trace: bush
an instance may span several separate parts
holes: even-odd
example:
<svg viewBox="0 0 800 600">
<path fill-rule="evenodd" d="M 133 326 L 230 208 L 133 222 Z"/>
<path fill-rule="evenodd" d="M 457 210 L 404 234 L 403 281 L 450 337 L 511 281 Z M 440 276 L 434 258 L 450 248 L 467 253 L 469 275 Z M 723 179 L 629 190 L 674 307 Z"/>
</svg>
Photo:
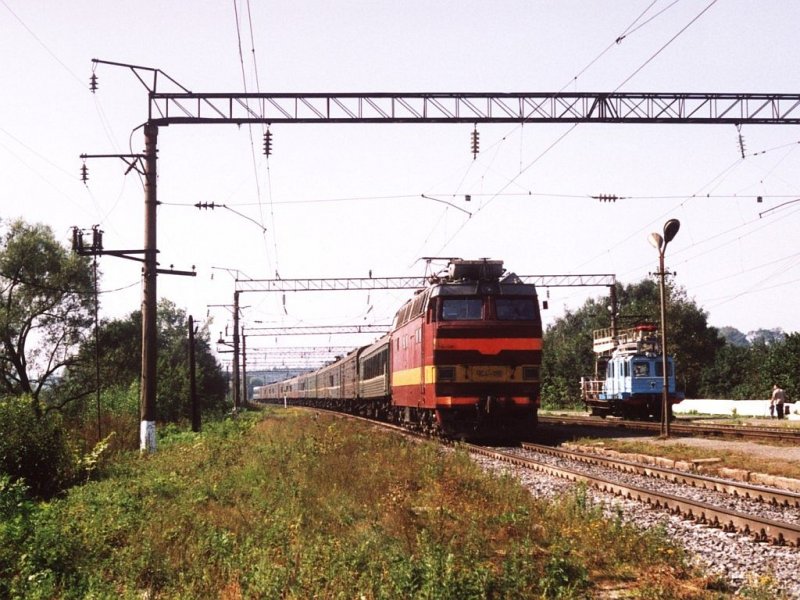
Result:
<svg viewBox="0 0 800 600">
<path fill-rule="evenodd" d="M 77 473 L 77 461 L 68 439 L 59 414 L 49 413 L 38 417 L 34 411 L 30 398 L 26 396 L 0 398 L 0 472 L 8 474 L 12 480 L 23 479 L 33 495 L 44 498 L 48 498 L 63 490 L 76 480 Z"/>
<path fill-rule="evenodd" d="M 115 434 L 111 442 L 109 450 L 112 455 L 120 451 L 135 450 L 139 448 L 139 430 L 140 426 L 139 403 L 139 382 L 133 382 L 129 386 L 117 385 L 103 389 L 101 394 L 100 419 L 101 435 L 104 437 L 113 432 Z M 83 451 L 86 452 L 98 442 L 97 432 L 98 420 L 97 407 L 93 399 L 82 408 L 82 412 L 74 420 L 73 430 L 80 439 Z"/>
</svg>

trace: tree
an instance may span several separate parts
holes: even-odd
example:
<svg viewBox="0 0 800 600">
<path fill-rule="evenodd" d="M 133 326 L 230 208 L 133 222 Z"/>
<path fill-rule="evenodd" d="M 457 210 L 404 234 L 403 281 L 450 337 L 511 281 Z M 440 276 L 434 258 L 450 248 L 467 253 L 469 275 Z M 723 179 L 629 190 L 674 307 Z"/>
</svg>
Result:
<svg viewBox="0 0 800 600">
<path fill-rule="evenodd" d="M 79 470 L 78 463 L 66 431 L 62 424 L 61 415 L 56 412 L 51 412 L 39 417 L 31 409 L 30 396 L 22 395 L 17 397 L 7 397 L 0 404 L 0 474 L 8 475 L 14 480 L 23 479 L 34 495 L 42 497 L 50 497 L 66 488 L 74 482 Z"/>
<path fill-rule="evenodd" d="M 40 416 L 43 411 L 41 397 L 62 370 L 74 363 L 76 348 L 92 323 L 93 279 L 88 259 L 73 254 L 58 243 L 49 227 L 40 224 L 32 225 L 19 220 L 6 225 L 0 249 L 0 341 L 3 351 L 0 355 L 0 387 L 5 394 L 12 396 L 26 394 L 31 398 L 33 411 Z"/>
<path fill-rule="evenodd" d="M 159 420 L 176 421 L 189 416 L 188 321 L 186 313 L 169 300 L 160 299 L 157 311 L 158 350 L 157 373 L 157 411 Z M 100 352 L 100 380 L 103 387 L 113 387 L 127 388 L 134 382 L 138 382 L 141 372 L 141 311 L 133 311 L 127 318 L 108 321 L 101 324 L 98 333 Z M 227 386 L 224 375 L 210 349 L 207 326 L 195 336 L 195 356 L 198 399 L 203 410 L 218 410 L 223 408 Z M 70 388 L 84 388 L 95 389 L 95 347 L 93 338 L 85 340 L 79 351 L 80 359 L 69 372 L 64 385 Z"/>
<path fill-rule="evenodd" d="M 785 334 L 782 340 L 767 345 L 768 350 L 765 363 L 760 371 L 762 378 L 760 382 L 760 395 L 755 397 L 767 397 L 771 391 L 772 385 L 776 383 L 783 387 L 791 400 L 797 400 L 800 389 L 800 382 L 798 382 L 798 373 L 800 373 L 800 333 Z"/>
<path fill-rule="evenodd" d="M 750 342 L 748 339 L 746 334 L 735 328 L 730 326 L 719 327 L 719 335 L 725 340 L 727 344 L 735 346 L 744 347 L 750 346 Z"/>
<path fill-rule="evenodd" d="M 745 346 L 728 342 L 717 353 L 713 362 L 707 365 L 701 376 L 700 395 L 705 398 L 750 399 L 758 386 L 760 378 L 757 365 L 758 349 L 749 345 Z"/>
<path fill-rule="evenodd" d="M 773 343 L 782 341 L 785 338 L 785 334 L 781 328 L 776 328 L 772 329 L 759 329 L 754 331 L 748 332 L 747 337 L 751 342 L 756 342 L 760 341 L 768 345 Z"/>
<path fill-rule="evenodd" d="M 708 325 L 706 312 L 697 307 L 694 301 L 688 298 L 683 288 L 673 288 L 667 310 L 668 330 L 668 352 L 676 358 L 676 379 L 688 398 L 696 398 L 700 396 L 701 382 L 704 369 L 713 362 L 717 353 L 724 345 L 724 340 L 720 337 L 717 329 Z"/>
<path fill-rule="evenodd" d="M 592 350 L 592 331 L 608 326 L 608 312 L 601 303 L 589 298 L 580 309 L 574 312 L 569 311 L 548 328 L 544 335 L 544 350 L 542 360 L 542 397 L 546 402 L 561 406 L 567 406 L 578 402 L 580 395 L 580 376 L 592 377 L 594 369 L 594 354 Z"/>
<path fill-rule="evenodd" d="M 800 383 L 797 378 L 800 368 L 800 333 L 783 334 L 777 337 L 760 335 L 755 337 L 753 342 L 746 347 L 734 345 L 729 343 L 719 350 L 713 362 L 707 366 L 703 373 L 702 393 L 709 398 L 762 399 L 770 397 L 773 384 L 782 385 L 790 399 L 797 399 L 800 392 Z"/>
<path fill-rule="evenodd" d="M 188 350 L 187 342 L 188 330 L 188 319 L 186 313 L 167 300 L 161 300 L 158 307 L 158 334 L 159 338 L 157 402 L 157 412 L 160 420 L 176 421 L 189 415 L 190 409 Z M 195 336 L 195 354 L 198 401 L 203 409 L 221 409 L 224 405 L 227 383 L 219 365 L 211 352 L 209 344 L 209 334 L 207 326 Z"/>
</svg>

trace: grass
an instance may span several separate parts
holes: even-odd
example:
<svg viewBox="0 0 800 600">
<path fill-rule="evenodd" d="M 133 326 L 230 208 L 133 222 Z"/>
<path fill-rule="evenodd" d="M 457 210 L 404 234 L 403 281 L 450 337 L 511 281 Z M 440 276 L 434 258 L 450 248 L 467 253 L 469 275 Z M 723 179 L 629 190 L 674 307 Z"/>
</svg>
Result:
<svg viewBox="0 0 800 600">
<path fill-rule="evenodd" d="M 640 532 L 619 520 L 603 518 L 601 509 L 590 504 L 583 488 L 556 502 L 535 499 L 512 478 L 486 474 L 464 453 L 371 430 L 367 425 L 299 411 L 267 411 L 264 415 L 206 425 L 202 435 L 171 429 L 153 456 L 124 455 L 102 479 L 73 489 L 63 498 L 40 504 L 26 500 L 20 486 L 0 479 L 0 596 L 12 598 L 339 598 L 388 599 L 581 598 L 603 596 L 653 598 L 717 598 L 719 583 L 692 572 L 681 553 L 658 528 Z"/>
</svg>

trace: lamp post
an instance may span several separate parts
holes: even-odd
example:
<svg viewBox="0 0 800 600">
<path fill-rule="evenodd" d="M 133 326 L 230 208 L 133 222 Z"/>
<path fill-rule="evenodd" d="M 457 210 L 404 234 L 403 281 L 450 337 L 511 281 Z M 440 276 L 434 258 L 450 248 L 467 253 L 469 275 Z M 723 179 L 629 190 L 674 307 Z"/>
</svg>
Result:
<svg viewBox="0 0 800 600">
<path fill-rule="evenodd" d="M 648 238 L 650 244 L 656 248 L 659 254 L 660 308 L 661 316 L 662 350 L 662 373 L 663 377 L 662 396 L 661 437 L 668 438 L 670 434 L 669 423 L 670 410 L 668 392 L 669 381 L 668 364 L 666 306 L 664 254 L 668 244 L 676 235 L 680 227 L 680 222 L 676 219 L 670 219 L 665 224 L 663 230 L 663 236 L 658 233 L 651 233 Z"/>
</svg>

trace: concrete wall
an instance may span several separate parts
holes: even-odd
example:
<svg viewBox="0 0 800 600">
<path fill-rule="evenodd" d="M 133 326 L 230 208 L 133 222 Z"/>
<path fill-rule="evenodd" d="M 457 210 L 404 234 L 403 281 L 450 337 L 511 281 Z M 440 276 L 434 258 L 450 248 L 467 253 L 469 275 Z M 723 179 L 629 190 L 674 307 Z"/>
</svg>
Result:
<svg viewBox="0 0 800 600">
<path fill-rule="evenodd" d="M 700 414 L 719 415 L 732 415 L 734 408 L 738 416 L 749 416 L 769 418 L 769 400 L 725 400 L 703 399 L 686 399 L 672 408 L 675 414 L 683 414 L 695 412 Z M 790 408 L 790 418 L 800 420 L 800 403 L 786 405 Z"/>
</svg>

